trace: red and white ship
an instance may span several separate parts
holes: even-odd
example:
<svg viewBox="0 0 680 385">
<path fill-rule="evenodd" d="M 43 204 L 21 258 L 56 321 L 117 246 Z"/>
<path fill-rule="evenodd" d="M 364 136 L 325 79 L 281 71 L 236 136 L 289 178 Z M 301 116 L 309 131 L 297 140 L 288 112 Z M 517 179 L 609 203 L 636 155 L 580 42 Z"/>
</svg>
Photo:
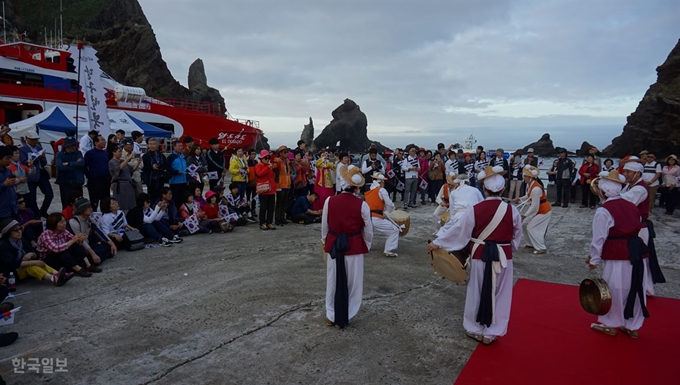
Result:
<svg viewBox="0 0 680 385">
<path fill-rule="evenodd" d="M 0 40 L 0 123 L 10 124 L 38 114 L 55 106 L 75 110 L 77 102 L 82 110 L 86 109 L 84 96 L 78 89 L 77 58 L 72 58 L 68 51 L 25 42 L 6 43 Z M 207 147 L 209 139 L 215 137 L 220 140 L 221 147 L 231 148 L 242 147 L 246 149 L 254 148 L 263 133 L 259 128 L 259 122 L 250 120 L 240 120 L 221 114 L 218 104 L 180 99 L 157 99 L 147 96 L 142 88 L 124 86 L 104 73 L 101 80 L 106 89 L 106 107 L 111 110 L 123 110 L 135 118 L 162 129 L 172 132 L 172 136 L 178 138 L 190 136 L 200 145 Z"/>
</svg>

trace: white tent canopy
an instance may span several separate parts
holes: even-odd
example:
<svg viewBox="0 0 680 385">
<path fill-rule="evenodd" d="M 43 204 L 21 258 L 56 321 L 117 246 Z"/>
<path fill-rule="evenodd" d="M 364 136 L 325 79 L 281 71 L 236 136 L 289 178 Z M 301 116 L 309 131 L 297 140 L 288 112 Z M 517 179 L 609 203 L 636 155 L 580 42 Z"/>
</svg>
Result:
<svg viewBox="0 0 680 385">
<path fill-rule="evenodd" d="M 76 110 L 59 106 L 55 106 L 39 114 L 27 119 L 9 125 L 11 129 L 10 135 L 15 139 L 19 139 L 25 136 L 29 132 L 34 131 L 38 131 L 40 138 L 40 142 L 45 143 L 52 141 L 56 141 L 64 137 L 67 130 L 75 131 L 76 123 Z M 125 132 L 126 136 L 130 136 L 133 131 L 138 131 L 142 132 L 149 137 L 170 137 L 172 133 L 150 125 L 133 118 L 124 111 L 120 110 L 108 110 L 111 131 L 114 132 L 121 129 Z M 78 114 L 78 128 L 77 137 L 79 138 L 86 134 L 90 129 L 89 121 L 84 110 Z M 83 109 L 87 108 L 83 105 Z"/>
</svg>

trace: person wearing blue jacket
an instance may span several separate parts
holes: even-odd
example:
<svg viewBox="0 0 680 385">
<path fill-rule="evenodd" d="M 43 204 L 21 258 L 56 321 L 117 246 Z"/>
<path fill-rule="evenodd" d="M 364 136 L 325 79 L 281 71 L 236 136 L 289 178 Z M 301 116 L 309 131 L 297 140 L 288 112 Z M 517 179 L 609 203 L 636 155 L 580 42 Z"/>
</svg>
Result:
<svg viewBox="0 0 680 385">
<path fill-rule="evenodd" d="M 59 190 L 62 204 L 62 210 L 68 206 L 68 198 L 70 191 L 74 190 L 79 192 L 81 197 L 83 194 L 84 176 L 85 168 L 85 162 L 83 154 L 78 149 L 78 143 L 73 137 L 65 140 L 61 151 L 56 156 L 55 162 L 58 173 L 55 183 L 59 186 Z"/>
<path fill-rule="evenodd" d="M 186 175 L 187 165 L 186 159 L 183 153 L 183 145 L 181 141 L 176 140 L 172 142 L 173 150 L 172 154 L 168 156 L 167 161 L 170 166 L 169 172 L 171 174 L 168 182 L 171 189 L 176 208 L 182 205 L 182 198 L 188 186 L 188 183 Z"/>
<path fill-rule="evenodd" d="M 31 162 L 36 168 L 37 172 L 34 174 L 28 174 L 28 180 L 29 192 L 27 202 L 36 214 L 46 218 L 48 214 L 47 212 L 53 199 L 54 195 L 50 182 L 50 177 L 45 167 L 47 163 L 44 151 L 39 142 L 39 136 L 37 132 L 33 131 L 25 135 L 26 145 L 19 148 L 20 162 L 30 167 L 27 163 Z M 37 191 L 38 187 L 44 196 L 41 207 L 38 209 L 37 200 Z"/>
</svg>

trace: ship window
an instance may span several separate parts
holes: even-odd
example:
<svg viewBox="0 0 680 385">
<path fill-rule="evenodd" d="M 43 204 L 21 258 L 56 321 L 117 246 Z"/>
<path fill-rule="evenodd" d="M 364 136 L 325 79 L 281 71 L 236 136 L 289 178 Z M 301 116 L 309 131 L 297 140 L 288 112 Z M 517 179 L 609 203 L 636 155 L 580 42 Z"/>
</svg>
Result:
<svg viewBox="0 0 680 385">
<path fill-rule="evenodd" d="M 74 60 L 72 57 L 68 57 L 67 60 L 67 71 L 70 72 L 76 72 L 76 68 L 74 64 Z"/>
<path fill-rule="evenodd" d="M 5 82 L 15 83 L 20 84 L 23 79 L 23 75 L 19 72 L 7 70 L 0 70 L 0 79 L 1 79 Z"/>
<path fill-rule="evenodd" d="M 41 75 L 33 74 L 24 74 L 24 79 L 29 85 L 34 86 L 42 87 L 43 85 L 43 78 Z"/>
</svg>

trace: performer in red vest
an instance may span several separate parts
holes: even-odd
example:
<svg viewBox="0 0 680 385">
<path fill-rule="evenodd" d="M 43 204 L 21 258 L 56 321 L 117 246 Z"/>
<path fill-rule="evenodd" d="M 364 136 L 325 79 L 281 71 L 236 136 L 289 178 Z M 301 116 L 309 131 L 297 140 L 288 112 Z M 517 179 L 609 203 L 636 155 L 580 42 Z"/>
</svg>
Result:
<svg viewBox="0 0 680 385">
<path fill-rule="evenodd" d="M 645 290 L 647 295 L 654 295 L 654 284 L 659 283 L 665 283 L 666 281 L 659 265 L 654 243 L 655 234 L 653 224 L 649 218 L 650 211 L 648 186 L 642 178 L 644 167 L 639 158 L 634 156 L 630 156 L 623 166 L 623 175 L 625 176 L 627 184 L 623 189 L 620 195 L 620 197 L 634 204 L 642 218 L 642 226 L 639 235 L 649 250 L 649 258 L 645 259 L 647 279 L 645 282 Z"/>
<path fill-rule="evenodd" d="M 522 237 L 521 216 L 515 207 L 502 201 L 501 196 L 505 188 L 505 180 L 501 174 L 504 170 L 502 166 L 487 167 L 478 174 L 477 180 L 483 182 L 486 199 L 465 212 L 461 218 L 447 232 L 445 237 L 439 237 L 428 245 L 429 252 L 440 247 L 449 251 L 460 250 L 469 244 L 471 261 L 464 314 L 464 326 L 467 336 L 486 345 L 491 344 L 499 337 L 506 334 L 511 309 L 513 281 L 513 268 L 512 255 L 519 247 Z"/>
<path fill-rule="evenodd" d="M 598 317 L 598 323 L 591 324 L 591 328 L 598 332 L 614 336 L 618 328 L 633 338 L 637 338 L 645 318 L 649 317 L 646 307 L 646 298 L 643 287 L 647 278 L 645 270 L 646 248 L 638 234 L 641 228 L 641 218 L 634 204 L 620 197 L 621 189 L 626 179 L 615 170 L 608 172 L 601 172 L 598 184 L 599 191 L 593 188 L 602 200 L 607 199 L 601 207 L 597 209 L 593 218 L 592 231 L 593 236 L 590 248 L 590 255 L 586 260 L 590 269 L 595 269 L 598 264 L 602 263 L 603 267 L 602 277 L 608 284 L 611 291 L 612 303 L 610 310 L 606 315 Z"/>
<path fill-rule="evenodd" d="M 353 165 L 349 165 L 341 170 L 342 193 L 328 198 L 324 204 L 322 218 L 322 240 L 324 244 L 324 250 L 331 257 L 327 259 L 326 318 L 326 325 L 343 328 L 347 325 L 349 320 L 357 314 L 362 301 L 363 283 L 364 255 L 370 249 L 373 237 L 370 206 L 355 195 L 360 187 L 364 185 L 365 181 L 360 169 Z"/>
</svg>

